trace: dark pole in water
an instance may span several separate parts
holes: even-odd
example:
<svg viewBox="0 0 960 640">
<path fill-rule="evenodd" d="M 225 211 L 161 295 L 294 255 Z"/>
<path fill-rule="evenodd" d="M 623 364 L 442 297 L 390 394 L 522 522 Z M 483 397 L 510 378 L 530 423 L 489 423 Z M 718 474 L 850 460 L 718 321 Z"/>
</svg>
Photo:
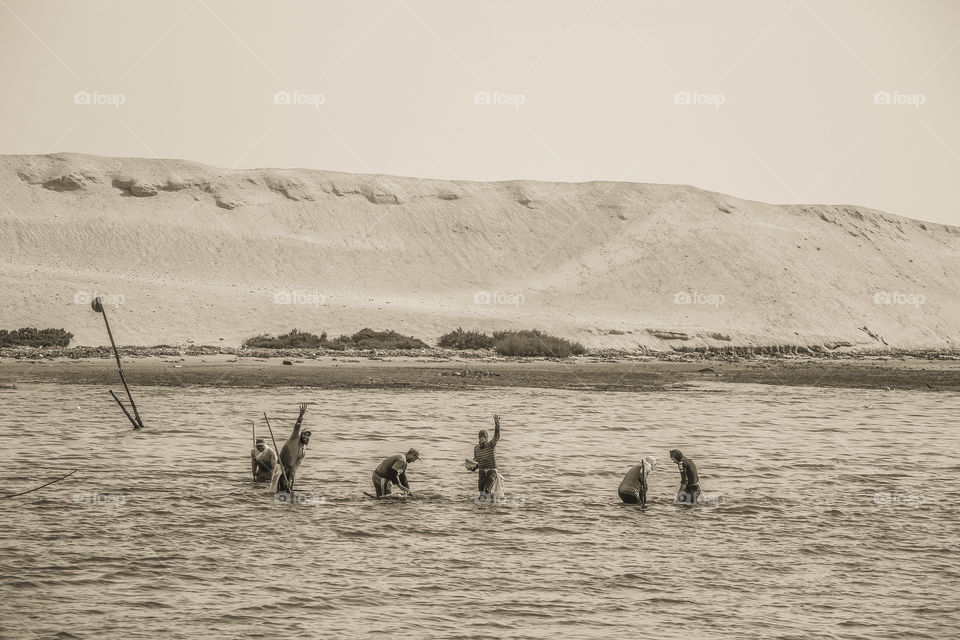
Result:
<svg viewBox="0 0 960 640">
<path fill-rule="evenodd" d="M 45 487 L 60 481 L 74 474 L 78 470 L 74 470 L 54 480 L 48 482 L 35 488 L 24 491 L 17 493 L 0 496 L 0 499 L 5 499 L 15 497 L 29 493 Z"/>
<path fill-rule="evenodd" d="M 278 460 L 287 490 L 292 496 L 293 492 L 293 488 L 286 475 L 284 468 L 280 450 L 277 445 L 267 414 L 264 411 L 264 417 L 270 433 L 272 442 L 273 442 L 277 455 Z"/>
<path fill-rule="evenodd" d="M 112 390 L 108 390 L 110 394 L 120 407 L 126 416 L 134 426 L 134 429 L 139 429 L 138 425 L 125 406 Z"/>
<path fill-rule="evenodd" d="M 252 443 L 253 447 L 252 452 L 256 452 L 256 430 L 255 421 L 251 419 L 252 431 Z M 257 473 L 258 469 L 256 465 L 254 465 L 253 470 L 254 482 L 257 478 Z M 253 453 L 251 454 L 255 456 L 257 454 Z"/>
<path fill-rule="evenodd" d="M 131 405 L 135 419 L 131 418 L 125 407 L 121 405 L 136 430 L 142 429 L 143 425 L 131 393 L 127 384 L 122 368 L 118 350 L 115 344 L 106 314 L 100 299 L 101 298 L 95 297 L 91 304 L 93 310 L 103 315 L 108 334 L 115 357 L 117 363 L 119 375 Z M 111 394 L 119 404 L 120 402 L 111 390 Z"/>
</svg>

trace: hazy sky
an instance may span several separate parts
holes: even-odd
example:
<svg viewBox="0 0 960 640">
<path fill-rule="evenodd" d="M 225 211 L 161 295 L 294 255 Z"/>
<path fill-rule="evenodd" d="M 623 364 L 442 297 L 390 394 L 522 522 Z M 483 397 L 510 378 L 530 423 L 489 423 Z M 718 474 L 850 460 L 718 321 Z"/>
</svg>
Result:
<svg viewBox="0 0 960 640">
<path fill-rule="evenodd" d="M 960 224 L 960 1 L 796 0 L 646 2 L 617 0 L 473 2 L 411 0 L 280 2 L 221 0 L 106 1 L 0 0 L 0 72 L 3 116 L 0 120 L 0 153 L 80 152 L 103 155 L 183 158 L 226 167 L 296 167 L 456 179 L 618 180 L 688 184 L 762 201 L 858 204 L 927 220 Z"/>
</svg>

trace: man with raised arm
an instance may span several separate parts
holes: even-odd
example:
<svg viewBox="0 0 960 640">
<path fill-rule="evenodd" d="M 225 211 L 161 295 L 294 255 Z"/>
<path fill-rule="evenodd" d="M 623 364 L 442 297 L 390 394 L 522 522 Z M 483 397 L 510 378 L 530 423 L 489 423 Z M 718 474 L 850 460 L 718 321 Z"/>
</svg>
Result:
<svg viewBox="0 0 960 640">
<path fill-rule="evenodd" d="M 296 474 L 305 455 L 307 446 L 312 433 L 308 430 L 301 432 L 301 426 L 307 407 L 307 403 L 299 403 L 300 412 L 291 435 L 282 447 L 279 456 L 283 472 L 277 485 L 277 491 L 292 491 Z M 284 482 L 284 475 L 287 481 Z"/>
<path fill-rule="evenodd" d="M 497 477 L 498 472 L 495 456 L 495 449 L 501 435 L 500 426 L 500 415 L 494 415 L 494 421 L 495 429 L 492 441 L 485 429 L 478 432 L 478 443 L 475 447 L 473 461 L 477 464 L 471 470 L 478 470 L 478 491 L 482 494 L 487 494 L 491 492 L 491 485 Z"/>
</svg>

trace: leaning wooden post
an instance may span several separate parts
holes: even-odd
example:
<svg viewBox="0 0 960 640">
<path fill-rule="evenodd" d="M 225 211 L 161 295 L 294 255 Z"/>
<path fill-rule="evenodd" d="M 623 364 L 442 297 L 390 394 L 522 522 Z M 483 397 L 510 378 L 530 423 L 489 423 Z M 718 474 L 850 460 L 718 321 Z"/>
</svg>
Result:
<svg viewBox="0 0 960 640">
<path fill-rule="evenodd" d="M 115 357 L 120 378 L 123 385 L 132 408 L 135 420 L 131 418 L 134 428 L 138 430 L 143 428 L 143 423 L 131 394 L 123 373 L 120 358 L 104 308 L 99 297 L 95 297 L 91 304 L 94 311 L 99 313 L 103 316 L 108 334 Z M 116 401 L 120 403 L 115 394 L 111 393 Z M 130 417 L 125 408 L 124 411 L 129 419 Z"/>
</svg>

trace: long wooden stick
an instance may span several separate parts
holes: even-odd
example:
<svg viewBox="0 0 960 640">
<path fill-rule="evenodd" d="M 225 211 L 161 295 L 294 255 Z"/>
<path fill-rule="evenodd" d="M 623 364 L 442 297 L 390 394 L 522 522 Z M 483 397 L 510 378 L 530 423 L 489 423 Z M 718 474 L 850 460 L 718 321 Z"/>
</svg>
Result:
<svg viewBox="0 0 960 640">
<path fill-rule="evenodd" d="M 108 390 L 110 394 L 120 407 L 133 426 L 134 430 L 138 430 L 141 428 L 134 419 L 129 412 L 125 406 L 122 402 L 112 390 Z"/>
<path fill-rule="evenodd" d="M 105 310 L 99 297 L 95 298 L 93 308 L 99 311 L 103 316 L 108 334 L 114 353 L 118 368 L 119 375 L 131 405 L 136 421 L 134 429 L 143 429 L 143 423 L 131 394 L 123 373 L 119 354 L 110 327 Z"/>
<path fill-rule="evenodd" d="M 289 493 L 293 494 L 293 488 L 292 484 L 288 479 L 284 468 L 280 449 L 277 445 L 267 414 L 264 411 L 264 417 L 269 430 L 270 431 L 271 439 L 277 452 L 278 463 L 281 469 L 285 484 Z"/>
<path fill-rule="evenodd" d="M 254 481 L 258 480 L 257 479 L 257 473 L 259 469 L 257 464 L 256 445 L 256 430 L 255 421 L 251 420 L 252 432 L 252 443 L 253 447 L 251 452 L 252 458 L 252 473 Z"/>
</svg>

